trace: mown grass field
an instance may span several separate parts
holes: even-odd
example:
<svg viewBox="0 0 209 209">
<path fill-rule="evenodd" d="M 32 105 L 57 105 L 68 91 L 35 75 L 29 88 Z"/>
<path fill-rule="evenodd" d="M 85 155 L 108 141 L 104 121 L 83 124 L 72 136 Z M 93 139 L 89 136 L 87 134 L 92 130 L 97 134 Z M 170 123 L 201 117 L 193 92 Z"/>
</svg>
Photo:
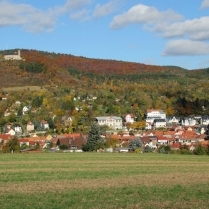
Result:
<svg viewBox="0 0 209 209">
<path fill-rule="evenodd" d="M 140 208 L 194 208 L 205 209 L 209 207 L 209 156 L 178 155 L 139 154 L 99 153 L 45 153 L 41 154 L 0 154 L 0 208 L 4 209 L 9 208 L 15 209 L 18 208 L 54 208 L 58 209 L 73 208 Z"/>
</svg>

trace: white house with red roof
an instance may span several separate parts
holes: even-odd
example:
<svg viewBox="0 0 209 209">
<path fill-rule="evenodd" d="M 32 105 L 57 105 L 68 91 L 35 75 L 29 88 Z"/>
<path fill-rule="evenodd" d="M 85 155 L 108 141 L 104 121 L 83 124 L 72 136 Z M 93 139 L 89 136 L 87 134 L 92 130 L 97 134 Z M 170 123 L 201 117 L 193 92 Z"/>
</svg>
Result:
<svg viewBox="0 0 209 209">
<path fill-rule="evenodd" d="M 125 115 L 124 119 L 126 123 L 131 123 L 131 125 L 134 121 L 134 117 L 135 119 L 134 114 L 128 114 L 126 115 Z"/>
<path fill-rule="evenodd" d="M 44 130 L 49 129 L 49 124 L 46 120 L 42 120 L 40 123 L 42 129 L 43 127 Z"/>
<path fill-rule="evenodd" d="M 27 124 L 26 129 L 28 132 L 34 131 L 34 125 L 30 120 Z"/>
</svg>

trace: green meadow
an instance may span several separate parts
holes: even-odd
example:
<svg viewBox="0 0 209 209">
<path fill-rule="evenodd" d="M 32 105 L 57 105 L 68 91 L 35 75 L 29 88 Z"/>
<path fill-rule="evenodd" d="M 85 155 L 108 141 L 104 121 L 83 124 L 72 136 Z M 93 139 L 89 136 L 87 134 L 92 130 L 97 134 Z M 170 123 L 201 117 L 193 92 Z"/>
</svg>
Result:
<svg viewBox="0 0 209 209">
<path fill-rule="evenodd" d="M 188 208 L 194 208 L 205 209 L 209 207 L 209 156 L 182 155 L 150 154 L 105 153 L 42 153 L 40 154 L 0 154 L 0 208 L 4 209 L 43 208 L 65 209 L 66 208 L 108 208 L 151 208 L 173 208 L 177 209 Z"/>
</svg>

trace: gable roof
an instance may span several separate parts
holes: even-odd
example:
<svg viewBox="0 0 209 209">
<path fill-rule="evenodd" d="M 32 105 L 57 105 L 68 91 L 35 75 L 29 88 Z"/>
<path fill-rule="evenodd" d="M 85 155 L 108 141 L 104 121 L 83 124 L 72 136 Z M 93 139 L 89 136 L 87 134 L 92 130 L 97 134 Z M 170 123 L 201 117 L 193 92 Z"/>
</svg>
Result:
<svg viewBox="0 0 209 209">
<path fill-rule="evenodd" d="M 58 137 L 56 144 L 57 146 L 61 145 L 65 145 L 64 144 L 68 146 L 68 149 L 70 149 L 70 148 L 75 146 L 76 147 L 78 148 L 76 149 L 82 149 L 82 145 L 86 143 L 86 139 L 84 137 L 80 136 L 72 136 L 68 137 L 60 138 Z"/>
</svg>

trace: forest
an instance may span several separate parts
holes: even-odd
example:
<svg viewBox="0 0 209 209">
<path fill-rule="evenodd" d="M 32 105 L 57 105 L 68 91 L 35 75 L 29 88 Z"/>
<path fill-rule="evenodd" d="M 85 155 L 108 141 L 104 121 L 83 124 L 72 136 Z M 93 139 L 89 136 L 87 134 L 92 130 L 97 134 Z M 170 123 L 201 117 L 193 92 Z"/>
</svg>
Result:
<svg viewBox="0 0 209 209">
<path fill-rule="evenodd" d="M 55 127 L 60 130 L 66 128 L 63 123 L 63 118 L 73 116 L 74 118 L 73 122 L 67 129 L 76 130 L 88 128 L 92 121 L 96 116 L 115 115 L 123 117 L 125 114 L 132 113 L 135 115 L 138 121 L 143 121 L 146 110 L 154 108 L 164 110 L 167 115 L 173 115 L 182 117 L 190 115 L 209 115 L 209 95 L 207 92 L 209 85 L 209 68 L 205 69 L 188 70 L 175 66 L 158 66 L 112 60 L 105 60 L 93 59 L 65 54 L 59 54 L 33 50 L 21 49 L 21 55 L 24 61 L 5 61 L 2 57 L 7 54 L 14 54 L 17 49 L 11 50 L 0 51 L 0 126 L 11 120 L 23 124 L 30 120 L 35 122 L 44 119 L 50 122 L 51 129 Z M 23 116 L 21 112 L 21 108 L 26 105 L 31 107 L 29 114 Z M 6 111 L 10 111 L 15 113 L 7 117 L 3 117 Z M 21 103 L 21 107 L 15 107 L 14 104 L 18 99 Z M 35 90 L 29 86 L 39 86 L 41 90 Z M 27 90 L 21 89 L 16 88 L 27 86 Z M 51 119 L 56 115 L 55 120 Z M 2 99 L 7 96 L 7 100 Z M 18 117 L 14 117 L 16 112 Z"/>
</svg>

